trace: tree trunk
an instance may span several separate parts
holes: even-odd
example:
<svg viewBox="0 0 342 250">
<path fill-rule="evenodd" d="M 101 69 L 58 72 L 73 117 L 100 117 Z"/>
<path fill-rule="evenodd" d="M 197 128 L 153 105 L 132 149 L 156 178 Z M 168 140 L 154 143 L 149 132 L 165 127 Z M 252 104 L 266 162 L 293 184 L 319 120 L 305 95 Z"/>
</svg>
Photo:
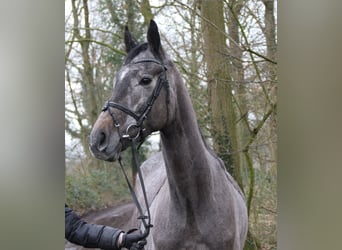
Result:
<svg viewBox="0 0 342 250">
<path fill-rule="evenodd" d="M 239 25 L 235 17 L 239 16 L 241 10 L 244 4 L 241 1 L 231 0 L 229 4 L 231 5 L 231 10 L 228 10 L 228 29 L 230 41 L 229 46 L 229 53 L 228 58 L 231 62 L 231 74 L 233 79 L 234 85 L 234 89 L 236 92 L 235 99 L 237 107 L 238 106 L 235 110 L 237 115 L 237 120 L 240 121 L 236 124 L 237 134 L 237 151 L 239 155 L 239 163 L 236 168 L 236 171 L 239 176 L 241 176 L 242 168 L 247 165 L 246 159 L 241 151 L 248 142 L 249 134 L 248 124 L 246 122 L 247 113 L 246 86 L 243 82 L 244 78 L 244 71 L 242 63 L 242 51 L 240 47 L 239 29 Z M 244 186 L 241 179 L 240 187 L 244 188 Z"/>
<path fill-rule="evenodd" d="M 232 88 L 229 64 L 226 56 L 227 52 L 223 11 L 223 1 L 202 0 L 201 12 L 203 18 L 202 25 L 204 44 L 204 56 L 206 63 L 209 98 L 209 104 L 211 112 L 211 133 L 213 137 L 215 150 L 225 163 L 228 170 L 241 185 L 242 183 L 241 178 L 236 170 L 239 168 L 239 156 L 237 152 L 236 121 L 233 105 Z"/>
<path fill-rule="evenodd" d="M 267 47 L 267 57 L 272 60 L 275 61 L 277 49 L 276 37 L 276 33 L 275 29 L 276 25 L 275 26 L 274 7 L 274 0 L 263 0 L 263 1 L 265 8 L 265 17 L 264 15 L 265 23 L 265 27 L 264 31 L 266 39 Z"/>
<path fill-rule="evenodd" d="M 273 61 L 277 61 L 277 52 L 276 29 L 276 24 L 274 14 L 274 0 L 262 0 L 265 7 L 265 13 L 264 17 L 265 27 L 264 32 L 266 40 L 267 50 L 267 57 Z M 270 96 L 274 97 L 272 101 L 276 104 L 276 93 L 277 87 L 276 89 L 277 71 L 277 65 L 270 63 L 268 63 L 267 69 L 269 76 L 270 81 L 269 82 Z M 276 163 L 277 148 L 277 144 L 272 144 L 270 148 L 270 155 L 272 156 L 272 160 Z M 271 115 L 271 123 L 267 126 L 270 126 L 269 131 L 276 129 L 277 124 L 276 120 L 275 111 Z M 274 168 L 276 168 L 276 164 L 274 162 Z"/>
<path fill-rule="evenodd" d="M 88 0 L 83 0 L 84 17 L 85 29 L 85 39 L 81 43 L 82 51 L 82 55 L 84 63 L 84 90 L 86 90 L 86 97 L 84 105 L 88 111 L 89 116 L 89 120 L 91 124 L 95 124 L 94 123 L 97 117 L 98 113 L 96 98 L 95 93 L 96 87 L 94 83 L 93 67 L 91 61 L 89 54 L 89 46 L 91 38 L 89 19 Z"/>
<path fill-rule="evenodd" d="M 74 22 L 74 27 L 73 31 L 81 47 L 81 51 L 83 62 L 81 86 L 82 86 L 82 92 L 84 96 L 82 99 L 82 104 L 86 111 L 85 113 L 88 115 L 87 119 L 92 125 L 95 121 L 97 116 L 98 109 L 97 106 L 96 95 L 93 72 L 93 68 L 89 54 L 89 45 L 91 38 L 90 30 L 89 17 L 88 0 L 83 0 L 82 2 L 83 6 L 82 7 L 84 14 L 84 19 L 85 33 L 82 37 L 79 27 L 78 12 L 79 11 L 76 6 L 75 0 L 72 0 L 72 6 Z M 85 152 L 90 157 L 90 153 L 88 150 L 88 142 L 87 138 L 90 130 L 86 125 L 82 124 L 82 120 L 86 117 L 76 117 L 79 121 L 80 128 L 79 139 L 80 139 Z M 77 110 L 77 107 L 74 108 Z M 76 105 L 76 103 L 73 104 Z"/>
<path fill-rule="evenodd" d="M 143 15 L 145 24 L 147 25 L 151 22 L 150 21 L 153 17 L 149 0 L 142 0 L 141 3 L 140 8 L 142 15 Z"/>
<path fill-rule="evenodd" d="M 135 2 L 134 0 L 126 0 L 126 5 L 127 21 L 127 25 L 131 33 L 132 32 L 134 35 L 136 32 L 136 27 L 135 23 L 136 17 L 136 13 L 134 8 Z"/>
<path fill-rule="evenodd" d="M 237 121 L 233 101 L 232 85 L 233 81 L 242 83 L 243 77 L 243 68 L 240 60 L 242 53 L 237 45 L 239 44 L 239 37 L 238 24 L 233 20 L 229 20 L 230 35 L 233 42 L 230 43 L 231 57 L 227 57 L 228 52 L 226 43 L 224 18 L 223 13 L 223 1 L 218 1 L 203 0 L 201 8 L 202 16 L 204 21 L 202 23 L 204 43 L 204 54 L 206 63 L 210 105 L 212 117 L 212 134 L 214 141 L 214 147 L 219 156 L 223 159 L 229 172 L 230 172 L 243 190 L 243 186 L 241 172 L 241 164 L 244 162 L 240 159 L 238 139 L 238 128 L 236 122 Z M 257 249 L 257 242 L 249 230 L 245 249 Z M 244 87 L 240 85 L 235 90 L 244 97 L 245 91 Z M 236 11 L 240 12 L 241 6 L 237 6 Z M 248 110 L 244 106 L 243 110 Z M 234 66 L 231 69 L 230 65 Z M 248 136 L 247 134 L 242 136 Z"/>
<path fill-rule="evenodd" d="M 188 18 L 190 40 L 188 54 L 187 58 L 187 62 L 183 62 L 183 64 L 188 63 L 189 66 L 185 73 L 187 74 L 187 81 L 186 81 L 194 110 L 195 110 L 198 122 L 204 137 L 208 137 L 208 126 L 206 126 L 208 119 L 208 101 L 207 90 L 201 86 L 199 77 L 197 76 L 200 69 L 202 63 L 200 57 L 199 59 L 200 54 L 199 52 L 201 48 L 201 39 L 199 39 L 200 35 L 196 27 L 198 23 L 197 10 L 199 6 L 198 0 L 192 2 L 191 8 L 189 11 L 189 20 Z M 181 58 L 181 56 L 178 57 Z"/>
</svg>

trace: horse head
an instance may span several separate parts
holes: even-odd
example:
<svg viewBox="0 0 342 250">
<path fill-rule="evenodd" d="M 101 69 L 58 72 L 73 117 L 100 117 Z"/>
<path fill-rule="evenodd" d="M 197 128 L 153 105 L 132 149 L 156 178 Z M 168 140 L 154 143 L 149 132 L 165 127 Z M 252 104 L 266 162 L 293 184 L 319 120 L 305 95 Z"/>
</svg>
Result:
<svg viewBox="0 0 342 250">
<path fill-rule="evenodd" d="M 131 139 L 141 142 L 150 134 L 155 131 L 160 130 L 171 121 L 174 110 L 173 102 L 170 97 L 174 91 L 170 84 L 174 78 L 172 74 L 174 67 L 172 63 L 165 54 L 161 45 L 159 31 L 155 22 L 151 20 L 147 33 L 147 43 L 138 44 L 126 26 L 125 33 L 125 43 L 127 55 L 121 67 L 118 71 L 115 77 L 112 96 L 105 103 L 100 114 L 93 127 L 90 136 L 90 149 L 94 156 L 102 160 L 113 161 L 117 159 L 121 151 L 125 150 L 130 144 Z"/>
</svg>

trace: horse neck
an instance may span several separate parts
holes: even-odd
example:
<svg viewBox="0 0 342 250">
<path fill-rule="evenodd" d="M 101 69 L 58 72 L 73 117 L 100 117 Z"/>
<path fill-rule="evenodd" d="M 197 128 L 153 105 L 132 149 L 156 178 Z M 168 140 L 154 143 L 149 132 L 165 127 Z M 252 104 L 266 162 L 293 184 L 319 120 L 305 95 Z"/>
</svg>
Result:
<svg viewBox="0 0 342 250">
<path fill-rule="evenodd" d="M 188 94 L 182 81 L 179 80 L 176 91 L 177 92 L 176 111 L 175 118 L 172 123 L 161 131 L 162 148 L 170 187 L 170 195 L 175 204 L 182 206 L 189 206 L 189 201 L 195 208 L 204 203 L 204 198 L 209 196 L 211 175 L 209 162 L 212 160 L 200 133 L 196 117 Z"/>
</svg>

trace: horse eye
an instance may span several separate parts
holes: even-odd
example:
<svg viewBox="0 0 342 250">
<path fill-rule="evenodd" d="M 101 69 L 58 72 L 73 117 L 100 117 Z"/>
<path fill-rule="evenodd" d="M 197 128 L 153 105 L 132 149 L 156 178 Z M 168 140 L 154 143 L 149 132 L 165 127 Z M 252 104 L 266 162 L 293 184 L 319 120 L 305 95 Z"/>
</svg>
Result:
<svg viewBox="0 0 342 250">
<path fill-rule="evenodd" d="M 139 84 L 142 85 L 149 85 L 147 84 L 151 83 L 152 79 L 147 77 L 143 77 L 140 81 Z"/>
</svg>

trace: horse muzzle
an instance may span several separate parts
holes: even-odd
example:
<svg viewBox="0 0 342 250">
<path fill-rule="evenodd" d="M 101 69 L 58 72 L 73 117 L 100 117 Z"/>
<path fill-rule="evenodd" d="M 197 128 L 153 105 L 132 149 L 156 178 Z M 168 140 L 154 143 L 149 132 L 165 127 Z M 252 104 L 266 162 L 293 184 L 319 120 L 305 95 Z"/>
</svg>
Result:
<svg viewBox="0 0 342 250">
<path fill-rule="evenodd" d="M 90 134 L 89 141 L 89 148 L 93 156 L 101 160 L 109 161 L 113 161 L 117 160 L 121 151 L 123 146 L 120 139 L 121 139 L 118 132 L 100 124 L 96 123 L 95 124 Z"/>
</svg>

